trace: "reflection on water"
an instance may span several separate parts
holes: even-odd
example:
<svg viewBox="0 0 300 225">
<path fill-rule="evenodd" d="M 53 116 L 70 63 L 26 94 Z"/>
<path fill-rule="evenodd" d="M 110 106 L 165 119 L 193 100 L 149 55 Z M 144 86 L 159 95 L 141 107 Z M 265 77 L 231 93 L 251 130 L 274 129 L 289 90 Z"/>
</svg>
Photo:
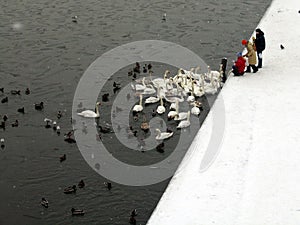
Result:
<svg viewBox="0 0 300 225">
<path fill-rule="evenodd" d="M 1 4 L 0 69 L 0 88 L 4 86 L 4 93 L 0 92 L 0 99 L 8 97 L 8 103 L 0 103 L 0 115 L 8 114 L 6 130 L 0 129 L 0 138 L 5 138 L 5 148 L 0 151 L 0 196 L 0 224 L 127 224 L 132 208 L 138 208 L 137 224 L 145 224 L 168 182 L 166 181 L 155 185 L 143 187 L 130 187 L 113 183 L 110 192 L 103 184 L 106 180 L 93 171 L 83 159 L 75 144 L 64 142 L 63 135 L 72 129 L 70 120 L 73 95 L 80 78 L 90 63 L 102 54 L 115 47 L 135 40 L 156 39 L 177 43 L 192 50 L 214 69 L 218 69 L 218 65 L 222 57 L 227 57 L 229 62 L 235 58 L 235 53 L 241 50 L 240 40 L 249 37 L 271 1 L 254 0 L 250 2 L 234 0 L 220 1 L 213 0 L 205 1 L 192 0 L 187 3 L 176 1 L 148 1 L 139 0 L 115 2 L 90 0 L 86 1 L 46 1 L 20 1 L 14 2 L 3 0 Z M 169 154 L 168 148 L 173 149 L 171 138 L 166 144 L 164 153 L 153 151 L 143 153 L 130 150 L 110 148 L 111 153 L 116 155 L 119 159 L 135 163 L 144 163 L 159 160 Z M 86 186 L 70 196 L 63 193 L 64 188 L 78 183 L 83 178 Z M 60 137 L 52 129 L 45 129 L 44 118 L 56 120 L 62 131 Z M 83 217 L 71 217 L 71 207 L 85 209 L 86 213 Z M 107 147 L 118 140 L 103 133 L 102 140 Z M 36 111 L 33 104 L 44 101 L 44 110 Z M 44 208 L 39 204 L 43 196 L 49 201 L 49 208 Z M 103 105 L 104 118 L 109 122 L 110 115 L 106 114 L 111 106 Z M 111 84 L 107 84 L 100 94 L 112 91 Z M 21 89 L 21 95 L 11 95 L 10 90 Z M 126 73 L 119 78 L 122 82 L 129 81 Z M 162 74 L 165 68 L 156 66 L 158 74 Z M 18 127 L 10 126 L 16 119 L 20 122 Z M 59 157 L 66 153 L 66 160 L 61 163 Z M 25 110 L 25 115 L 16 111 L 22 106 Z M 146 113 L 149 120 L 152 108 L 147 109 Z M 57 118 L 57 111 L 62 111 L 62 118 Z M 31 93 L 26 96 L 25 89 L 30 88 Z M 101 169 L 101 164 L 94 164 L 97 170 Z M 162 21 L 163 13 L 167 14 L 166 21 Z M 77 16 L 77 23 L 72 21 L 72 16 Z M 133 120 L 132 126 L 137 126 Z M 129 161 L 128 156 L 133 156 Z"/>
</svg>

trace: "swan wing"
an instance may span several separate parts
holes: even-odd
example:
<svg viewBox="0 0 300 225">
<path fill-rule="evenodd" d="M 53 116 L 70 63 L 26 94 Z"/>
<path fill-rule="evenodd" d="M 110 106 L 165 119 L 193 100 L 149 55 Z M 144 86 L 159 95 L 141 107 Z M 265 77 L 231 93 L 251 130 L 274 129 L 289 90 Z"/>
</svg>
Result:
<svg viewBox="0 0 300 225">
<path fill-rule="evenodd" d="M 135 105 L 133 109 L 133 111 L 139 112 L 143 110 L 143 106 L 139 105 Z"/>
<path fill-rule="evenodd" d="M 172 118 L 176 116 L 177 115 L 176 111 L 170 111 L 168 114 L 168 118 Z"/>
<path fill-rule="evenodd" d="M 187 118 L 188 113 L 186 112 L 182 112 L 180 113 L 176 116 L 174 120 L 183 120 Z"/>
<path fill-rule="evenodd" d="M 172 135 L 173 137 L 173 132 L 168 133 L 170 132 L 162 132 L 160 135 L 156 136 L 156 140 L 163 140 L 171 137 Z"/>
<path fill-rule="evenodd" d="M 158 97 L 154 97 L 152 96 L 148 98 L 145 100 L 146 105 L 147 104 L 152 103 L 155 103 L 159 101 L 160 99 Z"/>
<path fill-rule="evenodd" d="M 163 106 L 158 106 L 157 111 L 158 114 L 163 114 L 165 111 L 165 107 Z"/>
<path fill-rule="evenodd" d="M 189 127 L 190 125 L 190 121 L 184 120 L 185 121 L 181 121 L 178 125 L 177 128 L 179 129 Z"/>
<path fill-rule="evenodd" d="M 194 107 L 191 109 L 191 113 L 195 115 L 199 115 L 200 113 L 200 109 L 198 107 Z"/>
<path fill-rule="evenodd" d="M 92 118 L 97 117 L 97 115 L 94 111 L 90 110 L 86 110 L 84 111 L 80 112 L 82 113 L 78 113 L 76 114 L 84 117 L 91 117 Z"/>
</svg>

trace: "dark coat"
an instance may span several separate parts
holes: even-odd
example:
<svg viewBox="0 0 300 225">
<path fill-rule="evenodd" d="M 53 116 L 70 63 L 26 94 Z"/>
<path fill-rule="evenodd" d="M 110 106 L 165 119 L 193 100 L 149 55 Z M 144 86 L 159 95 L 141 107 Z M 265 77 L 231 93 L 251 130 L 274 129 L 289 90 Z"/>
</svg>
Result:
<svg viewBox="0 0 300 225">
<path fill-rule="evenodd" d="M 265 48 L 266 44 L 265 43 L 264 32 L 259 29 L 257 29 L 256 32 L 257 32 L 256 35 L 255 44 L 257 53 L 258 52 L 262 52 Z"/>
</svg>

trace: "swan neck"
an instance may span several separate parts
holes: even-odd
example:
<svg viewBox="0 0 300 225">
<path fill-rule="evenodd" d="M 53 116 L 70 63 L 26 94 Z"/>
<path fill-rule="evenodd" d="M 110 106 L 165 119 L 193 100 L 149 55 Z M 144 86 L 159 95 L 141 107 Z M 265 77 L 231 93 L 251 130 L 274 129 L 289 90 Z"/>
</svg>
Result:
<svg viewBox="0 0 300 225">
<path fill-rule="evenodd" d="M 145 77 L 143 77 L 142 82 L 143 86 L 145 86 Z"/>
<path fill-rule="evenodd" d="M 160 138 L 161 134 L 161 132 L 158 128 L 157 130 L 158 135 Z"/>
<path fill-rule="evenodd" d="M 99 106 L 100 105 L 96 104 L 96 114 L 98 118 L 100 115 L 99 110 Z"/>
</svg>

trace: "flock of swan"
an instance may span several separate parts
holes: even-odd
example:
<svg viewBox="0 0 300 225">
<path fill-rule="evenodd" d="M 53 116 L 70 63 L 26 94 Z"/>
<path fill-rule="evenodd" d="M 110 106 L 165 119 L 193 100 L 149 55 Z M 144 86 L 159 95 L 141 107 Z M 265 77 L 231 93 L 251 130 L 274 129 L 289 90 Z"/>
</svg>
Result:
<svg viewBox="0 0 300 225">
<path fill-rule="evenodd" d="M 166 70 L 162 78 L 152 78 L 152 72 L 149 72 L 149 77 L 143 77 L 140 83 L 136 82 L 131 84 L 132 90 L 135 91 L 135 94 L 140 96 L 139 104 L 135 105 L 132 110 L 135 114 L 143 111 L 143 100 L 144 98 L 145 105 L 159 103 L 156 109 L 156 114 L 161 115 L 167 112 L 168 119 L 178 121 L 177 129 L 186 128 L 190 126 L 190 113 L 196 116 L 200 115 L 202 103 L 195 99 L 201 97 L 204 95 L 209 94 L 213 95 L 217 93 L 219 88 L 222 86 L 222 72 L 216 71 L 211 71 L 210 67 L 208 67 L 208 72 L 201 74 L 196 72 L 201 68 L 199 67 L 189 70 L 179 69 L 177 74 L 175 76 L 171 76 L 169 70 Z M 157 127 L 156 129 L 157 135 L 155 140 L 163 140 L 169 138 L 173 135 L 173 132 L 161 132 Z M 180 104 L 186 101 L 193 107 L 188 112 L 180 112 L 179 109 Z M 163 101 L 163 100 L 171 104 L 168 110 Z"/>
<path fill-rule="evenodd" d="M 206 95 L 212 95 L 216 94 L 223 84 L 222 81 L 222 68 L 220 65 L 220 71 L 212 71 L 208 65 L 208 71 L 205 73 L 198 73 L 200 67 L 192 68 L 189 70 L 179 69 L 177 73 L 173 77 L 168 69 L 167 69 L 162 77 L 154 78 L 152 70 L 149 70 L 149 75 L 145 76 L 141 79 L 135 81 L 130 84 L 135 96 L 139 96 L 139 100 L 138 104 L 134 105 L 132 109 L 133 115 L 136 115 L 142 112 L 147 105 L 158 104 L 152 115 L 155 114 L 162 115 L 166 113 L 169 120 L 173 120 L 178 121 L 177 129 L 187 128 L 191 125 L 190 118 L 191 114 L 197 116 L 201 113 L 202 103 L 196 99 Z M 99 118 L 100 116 L 99 110 L 100 102 L 97 102 L 96 107 L 96 112 L 91 110 L 87 110 L 77 113 L 80 116 L 92 118 Z M 163 132 L 156 128 L 155 130 L 157 133 L 156 140 L 162 140 L 167 139 L 173 136 L 173 132 L 169 130 L 167 132 Z M 183 112 L 180 111 L 180 105 L 186 102 L 190 105 L 190 110 Z M 144 120 L 140 128 L 145 131 L 145 130 L 149 129 L 149 125 Z M 167 105 L 171 105 L 168 108 Z M 170 104 L 165 104 L 167 102 Z"/>
</svg>

